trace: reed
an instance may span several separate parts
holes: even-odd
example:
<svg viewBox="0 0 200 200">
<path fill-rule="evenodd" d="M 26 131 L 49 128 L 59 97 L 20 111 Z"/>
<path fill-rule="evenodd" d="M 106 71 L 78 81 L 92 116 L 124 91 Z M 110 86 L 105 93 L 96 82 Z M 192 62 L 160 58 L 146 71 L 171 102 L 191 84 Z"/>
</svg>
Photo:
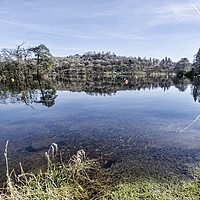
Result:
<svg viewBox="0 0 200 200">
<path fill-rule="evenodd" d="M 92 173 L 96 172 L 100 169 L 98 163 L 94 160 L 88 159 L 85 154 L 85 150 L 79 150 L 76 155 L 72 156 L 67 163 L 64 163 L 60 155 L 60 163 L 54 161 L 58 157 L 59 153 L 57 144 L 53 143 L 45 154 L 47 161 L 47 170 L 44 172 L 40 171 L 38 174 L 24 172 L 21 162 L 19 163 L 21 172 L 18 176 L 14 170 L 9 171 L 8 154 L 8 141 L 7 141 L 4 154 L 5 156 L 7 173 L 6 174 L 7 178 L 6 187 L 0 190 L 0 200 L 30 200 L 34 199 L 63 200 L 85 200 L 89 199 L 93 200 L 97 199 L 106 200 L 121 200 L 148 199 L 155 200 L 159 199 L 172 200 L 181 200 L 185 199 L 190 200 L 196 200 L 200 199 L 200 170 L 198 167 L 195 171 L 193 180 L 184 180 L 176 182 L 173 180 L 170 182 L 158 182 L 157 180 L 149 179 L 140 179 L 130 182 L 123 182 L 115 186 L 106 185 L 105 179 L 108 174 L 101 171 L 98 176 L 91 176 Z"/>
<path fill-rule="evenodd" d="M 96 180 L 89 177 L 88 173 L 92 174 L 92 172 L 97 164 L 95 160 L 88 159 L 85 154 L 84 150 L 80 150 L 65 164 L 60 156 L 60 162 L 55 164 L 54 160 L 57 155 L 58 157 L 58 148 L 57 144 L 53 143 L 47 152 L 45 152 L 45 156 L 47 159 L 47 170 L 44 172 L 40 171 L 38 174 L 30 173 L 25 173 L 21 163 L 19 163 L 21 171 L 20 175 L 16 175 L 15 171 L 13 170 L 9 173 L 8 152 L 8 142 L 7 140 L 4 156 L 5 154 L 7 172 L 6 174 L 7 178 L 6 187 L 0 191 L 0 199 L 9 199 L 16 200 L 21 199 L 25 200 L 34 199 L 64 199 L 68 200 L 75 199 L 97 199 L 105 194 L 105 188 Z"/>
</svg>

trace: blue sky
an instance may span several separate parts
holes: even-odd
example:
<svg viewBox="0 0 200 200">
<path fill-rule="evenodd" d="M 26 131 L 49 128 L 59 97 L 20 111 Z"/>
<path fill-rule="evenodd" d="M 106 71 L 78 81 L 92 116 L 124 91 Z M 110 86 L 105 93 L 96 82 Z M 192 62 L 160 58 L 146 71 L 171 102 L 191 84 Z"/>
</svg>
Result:
<svg viewBox="0 0 200 200">
<path fill-rule="evenodd" d="M 104 52 L 110 51 L 118 55 L 148 57 L 152 57 L 161 59 L 166 56 L 171 58 L 176 61 L 183 57 L 187 57 L 192 63 L 194 55 L 200 47 L 200 0 L 141 0 L 0 0 L 0 48 L 14 48 L 19 44 L 26 42 L 25 46 L 35 46 L 44 43 L 51 51 L 52 55 L 57 56 L 65 56 L 84 53 L 89 51 Z"/>
</svg>

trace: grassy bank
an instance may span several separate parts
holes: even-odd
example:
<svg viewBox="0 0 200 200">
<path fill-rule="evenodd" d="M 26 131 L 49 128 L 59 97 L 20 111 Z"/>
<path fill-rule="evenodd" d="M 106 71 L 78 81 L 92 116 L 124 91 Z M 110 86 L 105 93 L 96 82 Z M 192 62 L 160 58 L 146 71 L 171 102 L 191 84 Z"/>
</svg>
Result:
<svg viewBox="0 0 200 200">
<path fill-rule="evenodd" d="M 200 199 L 200 171 L 198 168 L 194 174 L 194 179 L 190 180 L 178 181 L 173 180 L 170 182 L 158 182 L 157 180 L 149 179 L 139 179 L 129 183 L 121 183 L 116 185 L 109 180 L 109 185 L 107 179 L 107 175 L 96 161 L 87 158 L 83 150 L 78 151 L 66 164 L 58 154 L 57 144 L 52 144 L 49 150 L 45 154 L 47 161 L 47 170 L 44 172 L 40 171 L 38 174 L 30 173 L 25 173 L 20 163 L 21 172 L 18 176 L 14 171 L 9 172 L 8 154 L 7 156 L 8 146 L 8 142 L 6 145 L 5 154 L 7 173 L 7 181 L 5 187 L 0 190 L 0 199 L 21 199 L 25 200 L 32 199 L 64 199 L 68 200 L 77 199 L 95 199 L 112 200 L 145 199 L 189 199 L 193 200 Z"/>
<path fill-rule="evenodd" d="M 133 183 L 126 183 L 118 185 L 105 199 L 105 200 L 109 199 L 118 200 L 124 200 L 141 199 L 145 199 L 143 200 L 149 199 L 158 200 L 156 199 L 169 200 L 186 200 L 184 199 L 191 200 L 195 200 L 200 199 L 200 176 L 198 175 L 194 180 L 182 181 L 176 184 L 174 183 L 168 184 L 170 183 L 160 183 L 156 181 L 150 180 L 151 181 L 143 180 L 137 181 Z"/>
</svg>

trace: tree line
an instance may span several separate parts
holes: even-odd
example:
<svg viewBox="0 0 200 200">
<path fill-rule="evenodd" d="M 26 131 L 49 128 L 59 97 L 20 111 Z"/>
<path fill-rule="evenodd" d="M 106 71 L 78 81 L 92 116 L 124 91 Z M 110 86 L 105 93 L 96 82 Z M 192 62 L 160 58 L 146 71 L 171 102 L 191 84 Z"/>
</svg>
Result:
<svg viewBox="0 0 200 200">
<path fill-rule="evenodd" d="M 7 49 L 5 48 L 0 51 L 0 103 L 9 101 L 12 102 L 23 102 L 30 107 L 32 103 L 40 103 L 46 106 L 50 107 L 54 104 L 54 100 L 56 97 L 56 91 L 53 86 L 48 80 L 41 80 L 43 74 L 47 73 L 52 69 L 53 65 L 53 58 L 51 54 L 49 49 L 43 44 L 34 47 L 26 48 L 23 47 L 24 43 L 22 43 L 14 49 Z"/>
<path fill-rule="evenodd" d="M 21 79 L 23 80 L 33 75 L 39 76 L 41 74 L 39 73 L 48 72 L 52 69 L 53 65 L 53 58 L 51 54 L 49 49 L 43 44 L 34 47 L 26 48 L 23 47 L 24 43 L 22 43 L 15 48 L 13 49 L 9 49 L 5 48 L 1 49 L 0 54 L 0 80 L 3 80 L 9 78 L 7 77 L 12 77 L 16 79 Z"/>
<path fill-rule="evenodd" d="M 79 73 L 85 75 L 91 73 L 102 73 L 106 72 L 117 73 L 133 73 L 137 72 L 142 73 L 146 75 L 153 73 L 175 73 L 181 76 L 184 75 L 189 76 L 193 75 L 197 76 L 200 75 L 200 48 L 195 57 L 194 62 L 191 64 L 187 58 L 182 58 L 177 62 L 173 62 L 170 58 L 166 57 L 160 60 L 155 58 L 128 57 L 122 56 L 118 56 L 113 53 L 107 52 L 106 53 L 102 52 L 88 52 L 82 55 L 77 54 L 72 56 L 62 57 L 53 57 L 50 52 L 50 51 L 44 44 L 40 44 L 39 46 L 27 48 L 23 47 L 24 43 L 23 43 L 12 49 L 3 48 L 0 52 L 0 76 L 4 76 L 2 72 L 8 71 L 14 73 L 18 72 L 30 75 L 31 74 L 38 74 L 49 72 L 50 75 L 57 74 L 67 75 L 75 73 Z"/>
<path fill-rule="evenodd" d="M 54 57 L 54 66 L 51 72 L 56 74 L 69 75 L 75 73 L 85 74 L 94 73 L 108 72 L 117 73 L 140 73 L 146 75 L 153 73 L 174 73 L 187 72 L 191 70 L 193 66 L 193 64 L 189 62 L 188 58 L 182 58 L 177 62 L 173 62 L 170 58 L 166 57 L 161 60 L 153 58 L 149 58 L 133 57 L 117 56 L 113 53 L 112 55 L 110 52 L 104 53 L 89 52 L 82 55 L 77 54 L 72 56 L 62 57 Z"/>
</svg>

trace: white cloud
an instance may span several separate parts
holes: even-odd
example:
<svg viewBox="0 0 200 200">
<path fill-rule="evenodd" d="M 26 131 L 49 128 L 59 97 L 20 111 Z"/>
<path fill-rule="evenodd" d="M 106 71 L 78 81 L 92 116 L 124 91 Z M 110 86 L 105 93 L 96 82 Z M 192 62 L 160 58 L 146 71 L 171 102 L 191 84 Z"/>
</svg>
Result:
<svg viewBox="0 0 200 200">
<path fill-rule="evenodd" d="M 130 33 L 123 31 L 125 32 L 121 31 L 117 31 L 113 32 L 111 31 L 105 34 L 109 36 L 107 37 L 113 37 L 121 39 L 132 40 L 145 40 L 145 37 L 141 36 L 141 35 L 129 32 Z"/>
<path fill-rule="evenodd" d="M 200 23 L 200 18 L 198 14 L 197 16 L 195 12 L 194 11 L 194 5 L 193 3 L 191 7 L 191 3 L 187 2 L 189 3 L 175 4 L 170 4 L 166 6 L 158 8 L 157 11 L 157 12 L 161 18 L 161 19 L 165 19 L 165 22 L 169 23 L 186 22 L 196 22 Z M 176 21 L 171 21 L 172 19 L 176 19 Z M 163 21 L 164 23 L 164 20 Z"/>
<path fill-rule="evenodd" d="M 0 23 L 3 23 L 17 26 L 26 26 L 28 25 L 24 24 L 12 21 L 4 20 L 0 20 Z"/>
<path fill-rule="evenodd" d="M 51 44 L 51 49 L 54 46 L 59 47 L 54 51 L 63 52 L 78 52 L 93 49 L 100 50 L 111 49 L 115 52 L 121 50 L 121 54 L 129 52 L 133 54 L 143 53 L 148 55 L 152 52 L 162 52 L 168 54 L 167 51 L 171 52 L 177 45 L 182 49 L 186 46 L 193 44 L 197 45 L 197 35 L 199 35 L 199 26 L 196 24 L 200 22 L 200 0 L 164 0 L 160 1 L 154 0 L 149 1 L 143 0 L 103 0 L 99 1 L 91 0 L 76 0 L 70 1 L 62 0 L 58 1 L 54 0 L 9 0 L 2 4 L 0 10 L 0 23 L 2 31 L 1 35 L 10 42 L 14 38 L 20 41 L 22 37 L 27 41 L 33 40 Z M 191 51 L 186 48 L 185 51 Z M 59 48 L 64 49 L 59 51 Z"/>
</svg>

